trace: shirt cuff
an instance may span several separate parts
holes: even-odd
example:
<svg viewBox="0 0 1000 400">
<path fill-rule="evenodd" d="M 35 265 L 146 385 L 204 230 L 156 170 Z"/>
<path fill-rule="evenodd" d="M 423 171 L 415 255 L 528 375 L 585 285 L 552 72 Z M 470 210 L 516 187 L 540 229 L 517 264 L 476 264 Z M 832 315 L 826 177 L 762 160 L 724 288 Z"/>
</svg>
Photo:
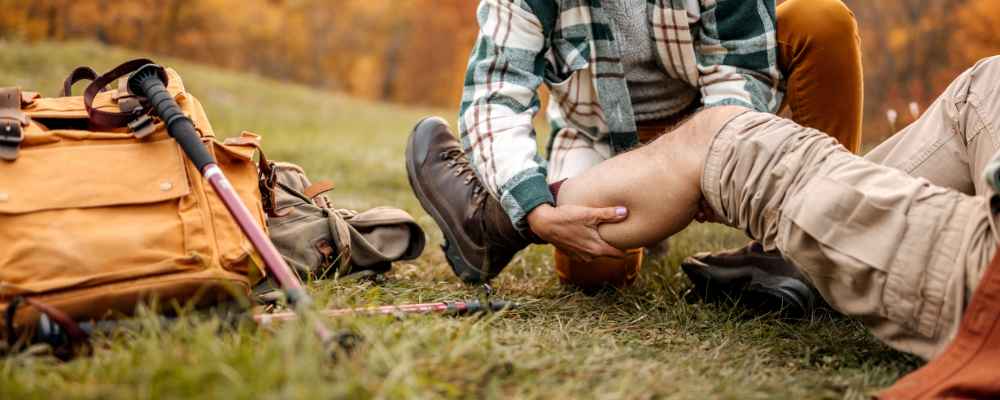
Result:
<svg viewBox="0 0 1000 400">
<path fill-rule="evenodd" d="M 735 98 L 726 98 L 721 100 L 709 103 L 703 103 L 703 109 L 706 109 L 716 107 L 732 105 L 745 107 L 747 108 L 756 110 L 753 104 L 751 104 L 743 100 Z M 757 110 L 763 112 L 768 112 L 768 110 Z"/>
<path fill-rule="evenodd" d="M 516 228 L 521 229 L 529 228 L 525 216 L 534 209 L 543 204 L 555 204 L 555 200 L 550 191 L 544 174 L 535 170 L 529 170 L 518 175 L 502 190 L 500 202 Z"/>
</svg>

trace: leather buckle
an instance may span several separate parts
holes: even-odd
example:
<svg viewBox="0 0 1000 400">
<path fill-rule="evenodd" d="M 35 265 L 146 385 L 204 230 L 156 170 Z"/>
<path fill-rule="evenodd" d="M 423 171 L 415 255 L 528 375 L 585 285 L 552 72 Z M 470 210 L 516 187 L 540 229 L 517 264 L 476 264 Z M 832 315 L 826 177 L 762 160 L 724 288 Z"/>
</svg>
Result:
<svg viewBox="0 0 1000 400">
<path fill-rule="evenodd" d="M 261 193 L 262 202 L 262 206 L 265 212 L 268 217 L 281 217 L 287 215 L 290 211 L 280 215 L 277 209 L 277 198 L 276 194 L 277 186 L 277 172 L 272 163 L 266 162 L 262 159 L 260 163 L 259 170 L 258 186 Z"/>
<path fill-rule="evenodd" d="M 153 133 L 155 129 L 154 119 L 148 115 L 141 115 L 126 125 L 136 138 L 141 140 L 144 139 Z"/>
<path fill-rule="evenodd" d="M 132 121 L 127 123 L 127 128 L 132 132 L 134 137 L 141 140 L 146 138 L 155 131 L 153 118 L 147 114 L 143 114 L 144 110 L 142 103 L 138 97 L 128 92 L 127 87 L 127 79 L 118 79 L 119 87 L 112 95 L 112 100 L 117 103 L 121 112 L 132 114 L 136 116 Z"/>
<path fill-rule="evenodd" d="M 13 161 L 17 159 L 20 146 L 23 141 L 23 135 L 22 128 L 19 122 L 6 119 L 8 120 L 0 120 L 0 159 L 7 161 Z"/>
<path fill-rule="evenodd" d="M 19 110 L 7 109 L 0 109 L 0 159 L 7 161 L 13 161 L 17 159 L 20 147 L 24 139 L 23 128 L 29 124 L 29 120 L 27 116 Z"/>
</svg>

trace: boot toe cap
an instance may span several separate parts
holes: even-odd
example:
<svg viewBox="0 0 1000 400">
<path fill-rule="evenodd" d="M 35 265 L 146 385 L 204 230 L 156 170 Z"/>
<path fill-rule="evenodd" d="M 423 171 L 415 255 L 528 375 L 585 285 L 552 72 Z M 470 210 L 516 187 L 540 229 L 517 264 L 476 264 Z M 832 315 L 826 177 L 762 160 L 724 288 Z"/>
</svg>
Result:
<svg viewBox="0 0 1000 400">
<path fill-rule="evenodd" d="M 439 135 L 446 135 L 453 139 L 454 137 L 450 131 L 449 125 L 443 118 L 435 116 L 431 116 L 420 121 L 415 127 L 411 136 L 410 145 L 410 151 L 408 155 L 412 158 L 415 164 L 420 165 L 424 163 L 429 156 L 432 145 L 440 141 Z"/>
</svg>

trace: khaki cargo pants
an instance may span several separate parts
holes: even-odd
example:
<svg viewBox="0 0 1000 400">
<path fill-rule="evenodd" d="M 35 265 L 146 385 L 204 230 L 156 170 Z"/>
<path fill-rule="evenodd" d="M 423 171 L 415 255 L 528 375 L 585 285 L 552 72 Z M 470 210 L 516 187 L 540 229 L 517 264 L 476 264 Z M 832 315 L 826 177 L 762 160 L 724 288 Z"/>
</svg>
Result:
<svg viewBox="0 0 1000 400">
<path fill-rule="evenodd" d="M 997 246 L 997 228 L 989 209 L 990 190 L 980 174 L 1000 146 L 1000 57 L 983 60 L 957 78 L 920 119 L 872 151 L 866 158 L 854 156 L 827 135 L 770 114 L 747 112 L 734 118 L 717 135 L 711 147 L 702 178 L 702 190 L 707 201 L 722 222 L 744 230 L 770 250 L 777 249 L 804 272 L 828 302 L 841 312 L 860 318 L 875 335 L 893 347 L 930 359 L 940 352 L 956 333 L 963 310 Z"/>
</svg>

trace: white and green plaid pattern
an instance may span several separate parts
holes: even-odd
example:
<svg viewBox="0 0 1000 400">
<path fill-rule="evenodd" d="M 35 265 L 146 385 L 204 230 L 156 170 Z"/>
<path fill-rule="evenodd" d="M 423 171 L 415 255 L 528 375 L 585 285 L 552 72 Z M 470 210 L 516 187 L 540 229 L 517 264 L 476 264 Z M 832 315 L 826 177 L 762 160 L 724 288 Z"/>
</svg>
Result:
<svg viewBox="0 0 1000 400">
<path fill-rule="evenodd" d="M 615 154 L 628 150 L 638 143 L 632 107 L 610 19 L 601 6 L 602 0 L 481 0 L 477 13 L 480 32 L 468 65 L 460 114 L 460 132 L 471 163 L 486 186 L 498 197 L 514 223 L 522 227 L 525 214 L 538 205 L 553 202 L 546 183 L 546 161 L 539 157 L 531 118 L 540 110 L 537 88 L 544 82 L 552 95 L 547 114 L 554 133 L 561 132 L 559 147 L 569 148 L 607 141 Z M 666 74 L 700 88 L 703 106 L 736 104 L 767 112 L 776 112 L 781 100 L 775 29 L 775 0 L 647 0 L 651 39 Z"/>
</svg>

